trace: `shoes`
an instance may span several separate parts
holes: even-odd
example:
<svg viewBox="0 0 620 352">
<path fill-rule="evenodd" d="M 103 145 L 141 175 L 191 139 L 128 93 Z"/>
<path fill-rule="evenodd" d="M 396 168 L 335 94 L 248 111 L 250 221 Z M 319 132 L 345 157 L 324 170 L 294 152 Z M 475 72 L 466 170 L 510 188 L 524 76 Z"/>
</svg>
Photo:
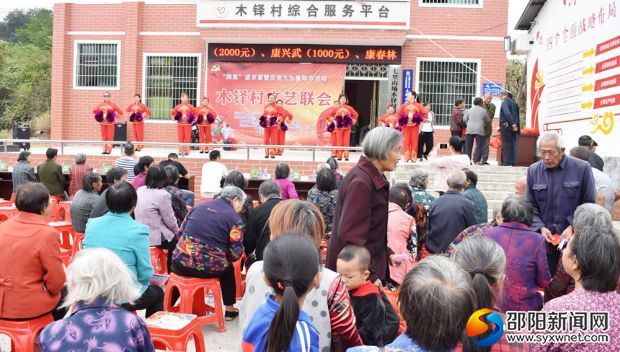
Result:
<svg viewBox="0 0 620 352">
<path fill-rule="evenodd" d="M 272 154 L 271 159 L 275 159 L 275 155 L 273 155 Z"/>
<path fill-rule="evenodd" d="M 263 158 L 268 159 L 269 157 L 269 155 L 265 155 L 265 157 Z"/>
<path fill-rule="evenodd" d="M 423 162 L 425 160 L 423 158 L 419 158 L 418 160 L 419 162 Z"/>
</svg>

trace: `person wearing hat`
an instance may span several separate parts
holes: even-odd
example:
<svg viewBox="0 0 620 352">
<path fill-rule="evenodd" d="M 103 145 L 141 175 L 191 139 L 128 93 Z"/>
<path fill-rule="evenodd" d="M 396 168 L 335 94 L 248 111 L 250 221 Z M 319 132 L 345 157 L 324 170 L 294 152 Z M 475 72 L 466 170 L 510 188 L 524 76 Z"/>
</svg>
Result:
<svg viewBox="0 0 620 352">
<path fill-rule="evenodd" d="M 598 145 L 589 135 L 584 135 L 579 138 L 578 143 L 579 146 L 583 146 L 589 149 L 589 157 L 588 161 L 592 167 L 597 169 L 603 172 L 604 163 L 603 159 L 597 154 L 595 152 Z"/>
</svg>

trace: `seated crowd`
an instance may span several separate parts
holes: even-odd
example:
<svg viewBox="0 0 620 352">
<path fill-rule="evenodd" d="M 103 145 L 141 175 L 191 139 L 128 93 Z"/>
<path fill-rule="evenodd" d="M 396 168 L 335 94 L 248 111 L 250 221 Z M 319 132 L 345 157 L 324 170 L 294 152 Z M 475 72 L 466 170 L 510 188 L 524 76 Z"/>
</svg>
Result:
<svg viewBox="0 0 620 352">
<path fill-rule="evenodd" d="M 384 173 L 395 170 L 402 151 L 402 135 L 391 128 L 374 128 L 365 136 L 361 159 L 343 178 L 333 157 L 316 168 L 316 184 L 305 199 L 295 190 L 287 163 L 277 163 L 274 180 L 263 180 L 258 189 L 258 203 L 247 192 L 248 180 L 240 171 L 228 171 L 218 150 L 209 152 L 209 161 L 202 167 L 201 200 L 194 205 L 193 193 L 179 188 L 179 180 L 189 174 L 173 153 L 160 164 L 147 155 L 137 159 L 132 145 L 124 147 L 124 156 L 105 174 L 106 182 L 86 164 L 86 156 L 78 155 L 70 172 L 81 180 L 72 180 L 69 194 L 64 191 L 64 179 L 54 148 L 47 151 L 47 160 L 38 168 L 39 184 L 26 152 L 21 153 L 14 171 L 16 215 L 0 224 L 0 320 L 21 321 L 51 315 L 55 321 L 42 330 L 37 342 L 41 351 L 95 350 L 154 351 L 153 343 L 141 312 L 147 318 L 164 308 L 164 289 L 154 279 L 151 251 L 167 253 L 166 273 L 188 278 L 206 278 L 219 280 L 225 321 L 239 319 L 241 351 L 611 351 L 620 346 L 620 239 L 612 224 L 608 187 L 599 185 L 602 176 L 593 177 L 585 146 L 565 154 L 563 138 L 555 133 L 544 134 L 537 144 L 541 157 L 515 185 L 515 194 L 492 207 L 493 217 L 488 221 L 489 203 L 477 188 L 478 178 L 457 136 L 450 139 L 449 156 L 438 157 L 436 149 L 429 153 L 429 163 L 438 170 L 433 196 L 428 189 L 430 175 L 422 168 L 414 168 L 409 183 L 390 184 Z M 590 333 L 608 334 L 608 343 L 516 343 L 503 336 L 490 346 L 479 342 L 490 334 L 471 335 L 468 320 L 481 309 L 498 312 L 505 323 L 508 312 L 608 312 L 608 329 L 594 328 Z M 73 231 L 84 234 L 83 248 L 66 268 L 62 263 L 60 235 L 49 223 L 54 200 L 67 199 L 73 197 L 70 210 Z M 233 263 L 245 263 L 245 293 L 237 305 L 238 277 Z M 544 335 L 552 332 L 523 330 L 520 335 Z M 584 332 L 566 328 L 560 332 L 577 335 Z M 181 293 L 173 290 L 171 300 L 177 302 Z"/>
</svg>

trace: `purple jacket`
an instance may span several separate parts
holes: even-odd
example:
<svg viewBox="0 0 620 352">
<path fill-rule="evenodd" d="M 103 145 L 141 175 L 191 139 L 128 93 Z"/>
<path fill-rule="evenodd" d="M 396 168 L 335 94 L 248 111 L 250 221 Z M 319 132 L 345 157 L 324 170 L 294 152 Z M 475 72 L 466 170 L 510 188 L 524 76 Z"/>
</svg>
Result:
<svg viewBox="0 0 620 352">
<path fill-rule="evenodd" d="M 160 246 L 162 238 L 167 241 L 172 240 L 178 231 L 178 227 L 174 212 L 172 205 L 171 195 L 164 189 L 150 189 L 144 186 L 137 189 L 138 200 L 134 212 L 135 216 L 135 220 L 149 227 L 149 236 L 151 246 Z"/>
<path fill-rule="evenodd" d="M 278 185 L 280 187 L 281 193 L 281 198 L 282 200 L 293 199 L 297 199 L 299 198 L 295 188 L 294 184 L 291 180 L 287 179 L 276 179 L 275 181 Z"/>
<path fill-rule="evenodd" d="M 543 305 L 542 296 L 536 291 L 540 287 L 546 287 L 551 278 L 548 267 L 544 237 L 537 233 L 530 231 L 527 225 L 514 222 L 506 222 L 496 227 L 488 228 L 483 235 L 494 240 L 504 249 L 507 261 L 503 294 L 503 303 L 501 307 L 502 311 L 539 311 Z"/>
</svg>

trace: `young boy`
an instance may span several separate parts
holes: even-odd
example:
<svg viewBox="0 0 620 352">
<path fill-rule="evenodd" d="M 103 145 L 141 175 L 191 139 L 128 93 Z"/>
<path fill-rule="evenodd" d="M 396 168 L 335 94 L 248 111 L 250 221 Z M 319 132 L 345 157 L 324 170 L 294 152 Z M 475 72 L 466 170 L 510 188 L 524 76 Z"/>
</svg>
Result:
<svg viewBox="0 0 620 352">
<path fill-rule="evenodd" d="M 366 248 L 354 245 L 347 245 L 339 254 L 337 260 L 337 271 L 341 276 L 343 282 L 349 291 L 356 321 L 356 326 L 365 345 L 372 345 L 381 347 L 393 340 L 396 335 L 399 323 L 397 315 L 389 303 L 385 306 L 388 298 L 384 301 L 381 291 L 369 279 L 370 253 Z M 394 325 L 394 315 L 397 319 Z"/>
</svg>

